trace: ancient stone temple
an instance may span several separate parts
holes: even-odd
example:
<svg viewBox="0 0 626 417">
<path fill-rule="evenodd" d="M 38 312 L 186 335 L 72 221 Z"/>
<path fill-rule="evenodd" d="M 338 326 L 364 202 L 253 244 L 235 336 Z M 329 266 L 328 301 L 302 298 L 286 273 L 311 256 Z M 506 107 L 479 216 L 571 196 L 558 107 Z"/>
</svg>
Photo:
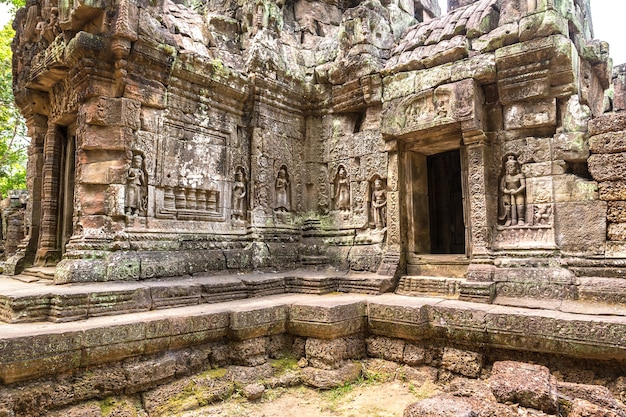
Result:
<svg viewBox="0 0 626 417">
<path fill-rule="evenodd" d="M 159 0 L 32 0 L 18 12 L 14 45 L 14 91 L 32 139 L 29 155 L 25 236 L 16 253 L 6 262 L 5 273 L 16 274 L 39 267 L 53 267 L 53 284 L 37 295 L 26 290 L 0 296 L 2 321 L 69 321 L 120 313 L 141 312 L 147 316 L 121 333 L 111 327 L 82 330 L 81 337 L 46 340 L 56 364 L 46 370 L 35 351 L 26 354 L 11 350 L 0 376 L 7 385 L 55 373 L 74 372 L 139 356 L 147 368 L 159 353 L 222 340 L 233 352 L 211 350 L 212 359 L 257 365 L 280 335 L 295 336 L 311 340 L 340 340 L 344 357 L 369 334 L 395 342 L 368 342 L 367 355 L 388 357 L 401 342 L 398 358 L 406 361 L 408 340 L 441 343 L 474 351 L 485 347 L 626 363 L 624 310 L 626 247 L 626 68 L 613 69 L 606 43 L 594 39 L 588 0 L 449 0 L 446 15 L 433 0 L 338 1 L 322 0 L 187 1 Z M 174 322 L 152 328 L 147 313 L 152 310 L 283 293 L 325 294 L 333 292 L 386 293 L 382 298 L 337 298 L 340 307 L 320 301 L 285 301 L 226 310 L 195 310 L 182 331 Z M 119 386 L 150 387 L 197 368 L 196 364 L 185 369 L 161 367 L 162 374 Z M 450 350 L 448 364 L 452 373 L 469 357 Z M 609 323 L 576 314 L 589 311 L 620 316 Z M 537 317 L 512 307 L 538 307 Z M 401 296 L 438 296 L 441 302 Z M 31 347 L 30 332 L 19 342 Z M 262 337 L 268 349 L 253 345 Z M 246 275 L 264 272 L 262 280 Z"/>
<path fill-rule="evenodd" d="M 286 269 L 310 263 L 395 277 L 437 275 L 439 269 L 455 277 L 468 276 L 459 288 L 464 297 L 491 299 L 495 294 L 524 295 L 531 291 L 559 299 L 572 293 L 574 272 L 615 265 L 626 253 L 621 241 L 608 231 L 611 207 L 598 191 L 598 181 L 619 174 L 596 172 L 609 156 L 589 155 L 589 121 L 603 114 L 611 75 L 606 44 L 592 40 L 588 3 L 576 0 L 452 2 L 445 17 L 432 1 L 338 4 L 312 1 L 189 4 L 160 1 L 154 4 L 121 0 L 115 3 L 45 1 L 22 9 L 15 23 L 15 90 L 32 138 L 29 167 L 30 196 L 27 238 L 7 269 L 18 272 L 27 265 L 56 265 L 55 283 L 130 280 L 225 270 Z M 409 277 L 399 283 L 405 291 L 421 287 L 419 282 Z"/>
</svg>

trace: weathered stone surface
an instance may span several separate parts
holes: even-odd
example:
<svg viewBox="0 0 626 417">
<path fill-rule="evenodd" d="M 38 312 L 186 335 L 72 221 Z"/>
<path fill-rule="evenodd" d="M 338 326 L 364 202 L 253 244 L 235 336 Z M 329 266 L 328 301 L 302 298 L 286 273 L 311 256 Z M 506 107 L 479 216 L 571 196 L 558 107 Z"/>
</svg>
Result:
<svg viewBox="0 0 626 417">
<path fill-rule="evenodd" d="M 541 127 L 548 126 L 555 126 L 557 122 L 556 119 L 556 102 L 551 100 L 540 101 L 516 104 L 505 106 L 504 111 L 504 128 L 509 130 Z"/>
<path fill-rule="evenodd" d="M 358 363 L 348 361 L 339 368 L 328 370 L 311 367 L 307 367 L 302 370 L 302 381 L 306 384 L 313 387 L 321 389 L 330 389 L 338 387 L 355 380 L 361 375 L 362 369 Z"/>
<path fill-rule="evenodd" d="M 599 183 L 598 185 L 599 199 L 606 201 L 626 201 L 626 181 L 622 180 L 616 181 L 604 181 Z"/>
<path fill-rule="evenodd" d="M 573 132 L 569 133 L 556 134 L 552 142 L 552 158 L 555 160 L 560 160 L 578 162 L 585 162 L 589 157 L 589 147 L 585 133 L 581 132 Z"/>
<path fill-rule="evenodd" d="M 626 113 L 607 113 L 603 115 L 592 119 L 589 123 L 589 132 L 590 136 L 594 136 L 612 132 L 618 132 L 626 130 Z"/>
<path fill-rule="evenodd" d="M 584 144 L 589 117 L 597 115 L 598 99 L 608 85 L 608 56 L 602 43 L 592 41 L 582 14 L 567 6 L 491 0 L 455 3 L 446 17 L 438 17 L 435 2 L 381 4 L 368 2 L 350 7 L 313 2 L 259 7 L 246 2 L 229 7 L 212 3 L 202 10 L 168 1 L 158 8 L 130 2 L 114 10 L 104 3 L 86 13 L 83 5 L 63 7 L 58 28 L 49 5 L 40 5 L 18 16 L 16 50 L 15 84 L 19 102 L 40 148 L 33 149 L 29 175 L 36 203 L 27 207 L 28 224 L 35 225 L 25 249 L 6 269 L 13 271 L 27 259 L 43 265 L 65 257 L 58 266 L 56 283 L 154 279 L 226 269 L 237 273 L 252 268 L 290 269 L 303 265 L 328 265 L 372 274 L 349 274 L 305 291 L 363 291 L 376 293 L 393 289 L 407 253 L 439 252 L 429 240 L 444 206 L 457 206 L 459 248 L 444 251 L 475 254 L 506 250 L 552 250 L 555 246 L 554 226 L 568 223 L 553 203 L 576 203 L 597 199 L 593 184 L 583 179 L 586 164 L 598 171 Z M 443 170 L 473 198 L 439 207 L 423 206 L 442 190 L 426 161 L 457 150 L 461 159 Z M 154 288 L 153 300 L 159 308 L 242 294 L 243 287 L 214 294 L 205 284 L 185 288 Z M 364 324 L 356 315 L 349 320 L 293 321 L 292 326 L 310 326 L 307 330 L 335 336 L 361 332 Z M 249 278 L 243 283 L 250 296 L 277 294 L 295 287 L 283 277 Z M 514 223 L 506 215 L 505 163 L 512 156 L 517 162 Z M 233 327 L 233 338 L 258 338 L 252 327 Z M 110 12 L 111 25 L 94 32 L 89 23 Z M 59 320 L 86 315 L 79 300 L 71 312 L 56 314 Z M 282 318 L 258 326 L 279 333 Z M 416 334 L 416 324 L 405 322 L 398 331 Z M 67 298 L 56 297 L 54 307 L 71 304 Z M 61 166 L 74 154 L 76 166 Z M 621 180 L 614 169 L 610 181 Z M 577 34 L 570 40 L 570 25 Z"/>
<path fill-rule="evenodd" d="M 594 404 L 596 406 L 615 412 L 615 415 L 622 415 L 626 412 L 623 408 L 613 396 L 607 387 L 596 385 L 591 385 L 563 382 L 558 382 L 558 388 L 559 394 L 571 399 L 574 399 L 572 406 L 573 410 L 581 406 L 581 410 L 585 410 L 584 404 L 580 402 L 580 400 Z"/>
<path fill-rule="evenodd" d="M 446 369 L 455 373 L 470 377 L 478 377 L 481 373 L 483 361 L 483 354 L 451 348 L 445 348 L 442 355 L 441 366 Z"/>
<path fill-rule="evenodd" d="M 547 368 L 540 366 L 508 361 L 493 363 L 492 374 L 490 377 L 490 384 L 492 391 L 498 402 L 504 403 L 508 401 L 519 404 L 519 405 L 540 410 L 549 414 L 554 414 L 558 411 L 557 390 L 556 382 Z"/>
<path fill-rule="evenodd" d="M 255 401 L 261 399 L 265 391 L 264 385 L 260 384 L 252 384 L 246 385 L 243 389 L 243 393 L 246 398 L 250 401 Z"/>
<path fill-rule="evenodd" d="M 510 45 L 519 41 L 519 27 L 517 22 L 513 22 L 508 24 L 502 25 L 477 39 L 473 39 L 471 43 L 472 49 L 482 52 L 480 53 L 492 52 L 502 47 Z"/>
<path fill-rule="evenodd" d="M 571 410 L 568 416 L 575 417 L 593 416 L 602 417 L 615 417 L 623 415 L 623 413 L 619 413 L 614 411 L 589 402 L 583 399 L 575 399 L 572 404 Z"/>
<path fill-rule="evenodd" d="M 460 417 L 473 417 L 479 414 L 480 408 L 477 402 L 467 398 L 457 397 L 444 394 L 425 399 L 410 406 L 403 412 L 403 417 L 435 417 L 439 416 Z"/>
<path fill-rule="evenodd" d="M 17 15 L 13 88 L 32 137 L 23 239 L 5 270 L 18 274 L 24 266 L 55 266 L 54 284 L 71 284 L 41 293 L 0 295 L 0 317 L 7 322 L 86 320 L 80 330 L 57 327 L 0 339 L 2 379 L 11 384 L 52 374 L 118 365 L 106 389 L 83 388 L 80 401 L 121 391 L 145 390 L 200 367 L 228 365 L 259 366 L 290 348 L 305 358 L 309 383 L 329 388 L 355 378 L 356 368 L 347 362 L 368 355 L 416 364 L 442 365 L 441 380 L 449 381 L 456 374 L 479 377 L 484 357 L 472 351 L 476 346 L 624 361 L 622 317 L 584 318 L 564 311 L 584 311 L 576 302 L 622 303 L 621 295 L 609 296 L 620 267 L 624 253 L 626 184 L 622 69 L 617 69 L 613 113 L 604 115 L 604 93 L 611 79 L 607 45 L 591 39 L 588 3 L 503 0 L 450 1 L 450 13 L 439 18 L 435 1 L 363 2 L 348 5 L 316 1 L 207 3 L 201 8 L 166 0 L 156 6 L 132 1 L 53 4 L 34 0 Z M 386 297 L 329 301 L 293 299 L 284 292 L 346 292 L 379 293 L 394 290 L 398 282 L 444 282 L 447 297 L 473 301 Z M 217 393 L 191 382 L 190 408 L 228 395 L 234 385 L 219 378 L 200 378 L 206 386 L 216 382 Z M 556 412 L 550 378 L 529 401 L 523 387 L 511 394 L 547 412 Z M 434 256 L 441 260 L 428 270 L 435 278 L 400 278 L 411 257 Z M 474 409 L 474 402 L 445 397 L 451 411 L 508 416 L 506 408 Z M 119 281 L 120 286 L 81 292 L 73 284 Z M 169 409 L 150 396 L 150 413 L 175 414 L 187 407 Z M 319 275 L 273 273 L 304 265 L 318 268 Z M 221 306 L 200 305 L 254 297 L 265 297 Z M 501 305 L 553 308 L 533 313 Z M 103 315 L 127 313 L 100 327 Z M 469 272 L 453 273 L 457 257 Z M 254 384 L 241 368 L 238 378 Z M 209 277 L 221 269 L 233 275 Z M 59 398 L 59 408 L 71 402 Z"/>
<path fill-rule="evenodd" d="M 612 241 L 626 241 L 626 223 L 612 223 L 608 225 L 607 234 L 608 239 Z"/>
<path fill-rule="evenodd" d="M 392 339 L 381 337 L 371 337 L 366 340 L 367 348 L 367 352 L 370 357 L 379 357 L 390 361 L 401 362 L 404 356 L 405 342 L 400 339 Z"/>
<path fill-rule="evenodd" d="M 595 180 L 600 181 L 615 181 L 624 178 L 626 171 L 626 153 L 605 154 L 591 155 L 588 161 L 589 171 Z"/>
<path fill-rule="evenodd" d="M 626 152 L 626 131 L 617 131 L 613 132 L 608 132 L 589 137 L 589 146 L 592 153 L 602 154 Z"/>
<path fill-rule="evenodd" d="M 613 71 L 616 75 L 613 82 L 614 90 L 613 107 L 614 111 L 621 111 L 626 110 L 626 66 L 623 64 L 619 64 L 621 65 L 616 66 Z"/>
<path fill-rule="evenodd" d="M 607 221 L 614 223 L 626 223 L 626 201 L 609 201 L 607 209 Z"/>
<path fill-rule="evenodd" d="M 230 322 L 230 330 L 233 336 L 240 340 L 249 339 L 270 334 L 279 334 L 285 331 L 288 312 L 286 306 L 272 301 L 264 303 L 253 303 L 249 306 L 242 306 L 236 309 L 231 313 Z"/>
<path fill-rule="evenodd" d="M 504 47 L 496 50 L 496 66 L 499 73 L 498 88 L 500 98 L 503 104 L 507 105 L 522 100 L 540 100 L 552 95 L 571 94 L 575 93 L 574 82 L 573 61 L 576 57 L 573 45 L 566 36 L 559 35 L 538 38 Z"/>
<path fill-rule="evenodd" d="M 563 250 L 575 252 L 599 253 L 603 252 L 607 234 L 606 215 L 606 203 L 601 201 L 589 201 L 585 202 L 557 203 L 556 208 L 561 214 L 560 221 L 556 223 L 557 239 L 557 243 Z M 568 227 L 572 224 L 578 224 L 577 228 Z"/>
<path fill-rule="evenodd" d="M 361 301 L 356 301 L 346 300 L 345 304 L 325 301 L 315 304 L 298 304 L 291 306 L 289 313 L 289 321 L 288 328 L 291 333 L 323 338 L 334 338 L 362 332 L 365 327 L 365 312 L 366 304 Z"/>
<path fill-rule="evenodd" d="M 522 41 L 526 41 L 534 38 L 538 38 L 556 34 L 568 35 L 568 21 L 562 14 L 555 10 L 548 9 L 548 10 L 527 16 L 521 19 L 519 23 L 519 39 Z"/>
<path fill-rule="evenodd" d="M 350 338 L 345 338 L 326 340 L 323 339 L 309 338 L 307 340 L 305 349 L 307 358 L 311 366 L 322 369 L 335 369 L 344 366 L 344 361 L 348 359 L 358 359 L 365 356 L 365 347 L 363 341 L 355 337 Z"/>
</svg>

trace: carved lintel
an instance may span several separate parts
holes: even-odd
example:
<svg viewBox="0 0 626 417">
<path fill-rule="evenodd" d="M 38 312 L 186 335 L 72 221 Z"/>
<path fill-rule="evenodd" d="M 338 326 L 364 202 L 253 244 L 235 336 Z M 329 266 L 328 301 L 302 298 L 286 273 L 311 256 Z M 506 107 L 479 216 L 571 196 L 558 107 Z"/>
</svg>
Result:
<svg viewBox="0 0 626 417">
<path fill-rule="evenodd" d="M 383 135 L 394 136 L 404 136 L 420 131 L 424 131 L 451 125 L 460 126 L 463 131 L 477 130 L 482 128 L 482 120 L 484 97 L 481 89 L 474 80 L 464 80 L 453 83 L 441 85 L 435 88 L 428 89 L 396 99 L 385 105 L 382 130 Z"/>
</svg>

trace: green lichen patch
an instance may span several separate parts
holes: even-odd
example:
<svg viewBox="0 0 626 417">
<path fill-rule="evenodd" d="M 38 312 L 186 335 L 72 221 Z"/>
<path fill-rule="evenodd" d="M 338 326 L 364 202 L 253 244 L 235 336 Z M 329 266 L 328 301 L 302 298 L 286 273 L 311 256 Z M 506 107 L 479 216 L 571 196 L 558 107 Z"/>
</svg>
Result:
<svg viewBox="0 0 626 417">
<path fill-rule="evenodd" d="M 298 360 L 292 355 L 284 355 L 284 356 L 274 360 L 270 361 L 270 363 L 277 375 L 283 374 L 289 371 L 293 371 L 299 369 Z"/>
</svg>

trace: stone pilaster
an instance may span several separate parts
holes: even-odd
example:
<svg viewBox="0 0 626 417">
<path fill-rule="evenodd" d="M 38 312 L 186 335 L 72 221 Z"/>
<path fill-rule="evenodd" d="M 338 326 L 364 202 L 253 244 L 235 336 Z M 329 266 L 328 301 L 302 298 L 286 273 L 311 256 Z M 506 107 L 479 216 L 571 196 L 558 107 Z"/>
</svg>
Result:
<svg viewBox="0 0 626 417">
<path fill-rule="evenodd" d="M 467 179 L 467 197 L 469 200 L 469 210 L 466 227 L 469 229 L 468 250 L 472 256 L 488 255 L 492 244 L 488 212 L 489 206 L 487 191 L 487 177 L 488 145 L 485 140 L 473 140 L 477 137 L 470 137 L 464 133 L 464 139 L 467 144 L 467 168 L 468 172 Z"/>
<path fill-rule="evenodd" d="M 35 262 L 40 265 L 44 265 L 58 261 L 61 254 L 57 244 L 58 209 L 59 205 L 59 189 L 60 169 L 61 147 L 61 136 L 56 125 L 52 123 L 49 123 L 44 142 L 42 176 L 42 184 L 41 226 L 37 253 Z"/>
</svg>

